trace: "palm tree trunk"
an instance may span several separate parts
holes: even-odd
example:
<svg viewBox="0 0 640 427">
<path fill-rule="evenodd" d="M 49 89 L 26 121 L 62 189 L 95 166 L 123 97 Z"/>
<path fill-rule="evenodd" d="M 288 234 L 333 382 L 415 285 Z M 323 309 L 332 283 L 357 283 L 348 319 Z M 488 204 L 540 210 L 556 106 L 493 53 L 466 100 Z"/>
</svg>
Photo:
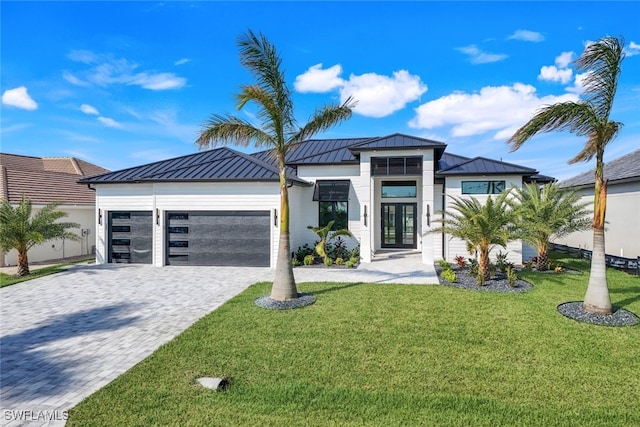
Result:
<svg viewBox="0 0 640 427">
<path fill-rule="evenodd" d="M 547 246 L 546 245 L 538 247 L 538 251 L 536 263 L 536 269 L 539 271 L 547 271 L 548 269 L 548 255 Z"/>
<path fill-rule="evenodd" d="M 480 249 L 479 258 L 479 271 L 482 276 L 484 282 L 490 280 L 489 256 L 488 250 L 486 249 Z"/>
<path fill-rule="evenodd" d="M 272 300 L 282 301 L 294 299 L 298 296 L 291 260 L 289 224 L 289 211 L 288 190 L 286 180 L 284 164 L 284 158 L 281 159 L 280 176 L 280 233 L 276 265 L 276 269 L 275 276 L 270 296 Z"/>
<path fill-rule="evenodd" d="M 28 259 L 28 255 L 27 251 L 19 251 L 18 256 L 18 267 L 17 274 L 15 274 L 19 277 L 24 276 L 30 274 L 29 264 Z"/>
<path fill-rule="evenodd" d="M 603 314 L 607 315 L 612 313 L 612 308 L 607 284 L 606 273 L 605 244 L 605 231 L 604 231 L 606 208 L 607 182 L 603 182 L 602 164 L 600 155 L 597 160 L 595 185 L 594 208 L 593 233 L 593 248 L 589 281 L 583 304 L 585 311 L 598 314 Z"/>
</svg>

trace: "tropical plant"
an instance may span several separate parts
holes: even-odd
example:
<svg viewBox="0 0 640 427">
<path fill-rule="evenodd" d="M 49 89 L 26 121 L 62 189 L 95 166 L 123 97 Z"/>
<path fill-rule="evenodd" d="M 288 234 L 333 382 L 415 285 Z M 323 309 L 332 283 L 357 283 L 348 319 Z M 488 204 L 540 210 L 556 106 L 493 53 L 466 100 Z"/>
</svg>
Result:
<svg viewBox="0 0 640 427">
<path fill-rule="evenodd" d="M 315 248 L 317 254 L 322 258 L 326 265 L 327 259 L 331 259 L 327 252 L 327 246 L 329 242 L 336 238 L 340 236 L 346 236 L 353 237 L 352 233 L 346 229 L 331 231 L 335 221 L 333 220 L 328 222 L 325 226 L 321 227 L 308 226 L 307 228 L 311 230 L 318 236 L 320 240 L 316 243 Z"/>
<path fill-rule="evenodd" d="M 441 277 L 445 280 L 450 283 L 452 283 L 456 282 L 457 278 L 456 273 L 451 269 L 446 269 L 441 273 Z"/>
<path fill-rule="evenodd" d="M 508 200 L 517 215 L 517 236 L 537 249 L 537 270 L 545 272 L 548 268 L 548 242 L 553 239 L 559 238 L 572 232 L 590 229 L 591 223 L 587 217 L 589 213 L 588 203 L 580 202 L 580 196 L 572 191 L 562 189 L 557 183 L 548 184 L 541 187 L 535 184 L 526 184 L 521 188 L 515 188 L 512 192 L 514 197 Z"/>
<path fill-rule="evenodd" d="M 606 276 L 605 249 L 605 223 L 607 184 L 604 180 L 604 149 L 617 135 L 624 124 L 610 120 L 610 116 L 618 84 L 624 53 L 624 39 L 607 36 L 594 43 L 589 44 L 575 63 L 577 71 L 584 71 L 582 100 L 578 102 L 563 102 L 541 107 L 527 123 L 517 130 L 507 143 L 511 145 L 511 151 L 515 151 L 536 134 L 554 131 L 568 131 L 587 138 L 583 148 L 569 163 L 586 162 L 596 158 L 592 230 L 593 228 L 593 252 L 589 282 L 583 304 L 585 310 L 592 313 L 611 314 L 612 310 Z"/>
<path fill-rule="evenodd" d="M 506 275 L 509 286 L 513 288 L 513 286 L 514 288 L 518 278 L 516 269 L 512 266 L 507 266 L 506 269 Z"/>
<path fill-rule="evenodd" d="M 478 263 L 479 274 L 485 281 L 490 279 L 489 252 L 495 245 L 505 247 L 511 238 L 513 218 L 513 213 L 508 207 L 506 200 L 508 193 L 506 191 L 498 195 L 495 199 L 489 196 L 484 204 L 474 197 L 464 198 L 452 197 L 453 201 L 445 217 L 436 221 L 443 224 L 430 232 L 441 232 L 449 234 L 453 237 L 461 239 L 467 242 L 468 246 L 478 251 L 479 258 Z"/>
<path fill-rule="evenodd" d="M 251 72 L 257 83 L 241 86 L 240 92 L 236 97 L 238 111 L 250 103 L 256 104 L 258 125 L 236 116 L 226 116 L 214 114 L 204 125 L 196 142 L 201 149 L 221 144 L 230 144 L 242 146 L 271 147 L 276 161 L 279 172 L 280 196 L 280 232 L 275 274 L 270 299 L 282 301 L 298 298 L 297 289 L 290 260 L 290 225 L 288 188 L 289 178 L 286 172 L 286 155 L 292 145 L 308 139 L 315 134 L 328 129 L 351 116 L 354 105 L 350 97 L 341 105 L 329 105 L 317 110 L 305 125 L 299 126 L 294 115 L 294 107 L 290 89 L 286 83 L 284 72 L 281 67 L 281 59 L 276 49 L 264 35 L 256 35 L 250 30 L 238 39 L 241 64 Z"/>
<path fill-rule="evenodd" d="M 306 266 L 312 265 L 314 263 L 315 257 L 312 255 L 306 255 L 303 260 L 303 264 Z"/>
<path fill-rule="evenodd" d="M 456 256 L 455 259 L 456 263 L 459 268 L 461 268 L 465 267 L 466 263 L 466 260 L 464 256 Z"/>
<path fill-rule="evenodd" d="M 80 228 L 79 224 L 72 222 L 56 222 L 60 219 L 67 217 L 68 213 L 55 209 L 61 204 L 56 202 L 48 204 L 33 215 L 32 201 L 23 194 L 21 202 L 14 208 L 7 200 L 3 199 L 0 208 L 0 247 L 4 253 L 12 249 L 16 249 L 18 253 L 18 267 L 17 276 L 24 276 L 30 274 L 28 256 L 28 251 L 34 246 L 55 239 L 79 240 L 79 236 L 69 231 L 70 228 Z"/>
</svg>

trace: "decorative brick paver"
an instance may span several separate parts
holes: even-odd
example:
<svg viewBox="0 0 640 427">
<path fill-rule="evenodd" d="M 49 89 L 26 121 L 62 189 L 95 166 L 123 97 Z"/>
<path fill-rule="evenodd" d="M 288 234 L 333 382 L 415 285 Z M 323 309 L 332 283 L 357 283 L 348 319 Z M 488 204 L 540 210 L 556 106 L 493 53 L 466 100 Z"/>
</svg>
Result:
<svg viewBox="0 0 640 427">
<path fill-rule="evenodd" d="M 78 265 L 64 272 L 21 283 L 0 289 L 0 406 L 2 410 L 0 426 L 60 426 L 65 424 L 63 413 L 128 370 L 195 322 L 255 282 L 272 280 L 275 271 L 265 268 L 215 267 L 183 267 L 169 266 L 160 268 L 147 265 Z M 302 268 L 294 270 L 297 282 L 324 281 L 390 283 L 438 283 L 433 268 L 419 263 L 419 257 L 390 259 L 361 266 L 356 270 Z M 59 418 L 50 422 L 42 417 Z M 27 421 L 39 417 L 38 421 Z"/>
</svg>

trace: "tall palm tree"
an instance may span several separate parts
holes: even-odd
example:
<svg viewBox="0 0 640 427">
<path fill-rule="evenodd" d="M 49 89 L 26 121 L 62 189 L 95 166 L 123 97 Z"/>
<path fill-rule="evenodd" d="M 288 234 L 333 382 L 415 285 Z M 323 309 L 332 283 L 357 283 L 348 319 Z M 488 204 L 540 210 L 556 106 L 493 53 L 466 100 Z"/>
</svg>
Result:
<svg viewBox="0 0 640 427">
<path fill-rule="evenodd" d="M 467 242 L 468 248 L 478 251 L 478 268 L 483 280 L 490 280 L 489 255 L 492 248 L 497 245 L 505 248 L 507 244 L 512 238 L 513 211 L 508 208 L 507 200 L 508 190 L 499 194 L 494 200 L 490 195 L 484 204 L 480 203 L 475 197 L 465 198 L 452 197 L 453 201 L 450 210 L 447 210 L 445 217 L 436 221 L 443 224 L 430 232 L 443 232 Z"/>
<path fill-rule="evenodd" d="M 515 188 L 512 192 L 513 197 L 507 201 L 516 214 L 517 237 L 537 248 L 537 270 L 545 272 L 548 268 L 548 242 L 553 238 L 558 238 L 575 231 L 581 231 L 590 228 L 591 222 L 587 217 L 590 211 L 586 208 L 588 203 L 580 202 L 580 196 L 574 192 L 562 189 L 557 183 L 548 184 L 541 187 L 535 183 L 526 184 L 521 188 Z"/>
<path fill-rule="evenodd" d="M 296 299 L 298 295 L 290 259 L 289 208 L 286 167 L 286 154 L 291 145 L 305 140 L 317 133 L 328 129 L 351 116 L 353 105 L 351 97 L 341 105 L 329 105 L 317 110 L 304 126 L 299 126 L 294 116 L 294 108 L 290 89 L 286 84 L 284 72 L 281 68 L 281 59 L 275 48 L 264 35 L 256 35 L 250 30 L 245 34 L 241 35 L 238 40 L 241 64 L 251 72 L 256 80 L 255 84 L 241 86 L 240 91 L 236 97 L 238 111 L 252 101 L 258 108 L 257 118 L 260 122 L 258 126 L 239 117 L 214 114 L 204 125 L 196 142 L 202 149 L 220 144 L 230 144 L 244 146 L 252 144 L 257 147 L 267 147 L 272 148 L 279 170 L 280 196 L 280 234 L 275 276 L 270 297 L 271 299 L 281 301 Z"/>
<path fill-rule="evenodd" d="M 15 208 L 7 200 L 3 199 L 0 206 L 0 247 L 4 253 L 15 248 L 18 253 L 18 266 L 17 277 L 30 274 L 28 256 L 28 252 L 32 247 L 54 239 L 78 240 L 79 236 L 69 231 L 70 228 L 80 228 L 79 224 L 71 222 L 55 222 L 60 219 L 65 217 L 69 214 L 56 209 L 61 203 L 49 203 L 33 216 L 32 201 L 23 195 L 21 201 Z"/>
<path fill-rule="evenodd" d="M 584 309 L 588 312 L 600 314 L 611 314 L 612 310 L 606 278 L 605 249 L 605 223 L 607 184 L 604 180 L 603 168 L 604 164 L 603 159 L 605 148 L 617 135 L 624 124 L 610 120 L 610 116 L 621 70 L 621 65 L 625 56 L 623 52 L 624 40 L 611 37 L 605 37 L 587 46 L 582 54 L 575 62 L 578 71 L 585 71 L 583 99 L 579 102 L 565 102 L 544 106 L 506 142 L 511 145 L 511 151 L 517 150 L 528 140 L 538 133 L 557 131 L 568 131 L 587 138 L 583 149 L 568 163 L 586 162 L 596 158 L 593 221 L 593 250 L 589 282 L 583 305 Z"/>
</svg>

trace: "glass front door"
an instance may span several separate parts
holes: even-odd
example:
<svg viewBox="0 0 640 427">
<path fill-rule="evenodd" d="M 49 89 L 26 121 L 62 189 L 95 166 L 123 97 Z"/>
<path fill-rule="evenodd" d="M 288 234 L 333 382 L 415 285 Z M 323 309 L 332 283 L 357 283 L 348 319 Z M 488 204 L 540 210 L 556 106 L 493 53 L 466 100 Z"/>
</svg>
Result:
<svg viewBox="0 0 640 427">
<path fill-rule="evenodd" d="M 417 210 L 417 203 L 382 203 L 382 248 L 416 248 Z"/>
</svg>

